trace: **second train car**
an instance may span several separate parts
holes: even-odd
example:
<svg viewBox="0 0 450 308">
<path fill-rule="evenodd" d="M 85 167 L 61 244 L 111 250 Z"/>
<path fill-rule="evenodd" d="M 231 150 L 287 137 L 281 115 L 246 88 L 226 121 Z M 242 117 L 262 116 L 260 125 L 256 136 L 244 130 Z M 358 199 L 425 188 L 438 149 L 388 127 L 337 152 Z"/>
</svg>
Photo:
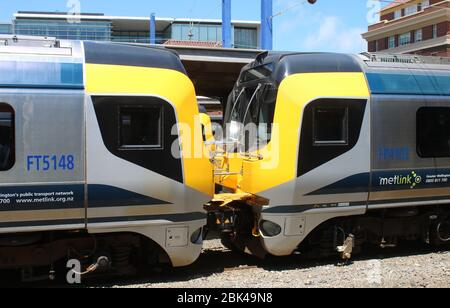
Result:
<svg viewBox="0 0 450 308">
<path fill-rule="evenodd" d="M 422 240 L 429 243 L 443 244 L 450 240 L 450 59 L 372 54 L 358 55 L 323 53 L 264 53 L 254 62 L 244 68 L 229 99 L 225 120 L 225 151 L 218 160 L 221 170 L 216 177 L 216 182 L 227 192 L 239 197 L 233 198 L 227 193 L 211 204 L 211 222 L 215 220 L 226 245 L 260 255 L 269 254 L 280 256 L 289 255 L 295 251 L 336 253 L 337 249 L 345 259 L 366 244 L 376 244 L 385 247 L 396 246 L 400 240 Z M 249 140 L 252 130 L 246 127 L 253 124 L 253 141 Z M 243 200 L 252 198 L 257 200 L 249 204 Z"/>
</svg>

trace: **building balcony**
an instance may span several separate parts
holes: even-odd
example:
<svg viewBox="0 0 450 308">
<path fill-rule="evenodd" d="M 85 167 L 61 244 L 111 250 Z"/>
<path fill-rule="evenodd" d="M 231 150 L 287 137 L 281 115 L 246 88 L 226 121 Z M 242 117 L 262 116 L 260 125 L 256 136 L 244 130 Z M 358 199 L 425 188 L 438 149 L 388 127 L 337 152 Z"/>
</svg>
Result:
<svg viewBox="0 0 450 308">
<path fill-rule="evenodd" d="M 425 49 L 429 49 L 444 46 L 450 45 L 450 35 L 445 35 L 447 36 L 444 36 L 428 40 L 413 43 L 400 46 L 393 48 L 382 50 L 382 52 L 386 52 L 396 54 L 414 53 Z"/>
<path fill-rule="evenodd" d="M 363 38 L 370 41 L 386 37 L 386 34 L 392 35 L 394 33 L 398 34 L 433 24 L 450 20 L 450 0 L 445 0 L 429 7 L 422 11 L 393 20 L 390 21 L 384 20 L 376 24 L 369 26 L 368 32 L 362 34 Z"/>
</svg>

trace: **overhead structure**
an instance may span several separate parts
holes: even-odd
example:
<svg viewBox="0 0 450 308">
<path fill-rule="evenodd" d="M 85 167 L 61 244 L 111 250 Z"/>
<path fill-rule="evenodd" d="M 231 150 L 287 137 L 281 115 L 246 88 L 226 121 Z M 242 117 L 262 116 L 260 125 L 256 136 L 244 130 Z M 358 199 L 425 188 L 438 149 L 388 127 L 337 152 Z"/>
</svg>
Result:
<svg viewBox="0 0 450 308">
<path fill-rule="evenodd" d="M 222 0 L 222 43 L 224 48 L 232 48 L 232 32 L 231 11 L 231 0 Z"/>
<path fill-rule="evenodd" d="M 261 0 L 261 48 L 264 50 L 273 50 L 273 0 Z"/>
<path fill-rule="evenodd" d="M 150 19 L 150 44 L 155 45 L 156 43 L 156 20 L 155 13 L 152 13 Z"/>
<path fill-rule="evenodd" d="M 183 64 L 190 78 L 194 83 L 197 95 L 216 98 L 225 103 L 227 98 L 240 74 L 242 68 L 254 60 L 261 50 L 243 49 L 204 48 L 200 47 L 166 46 L 166 48 L 176 51 L 179 54 Z"/>
</svg>

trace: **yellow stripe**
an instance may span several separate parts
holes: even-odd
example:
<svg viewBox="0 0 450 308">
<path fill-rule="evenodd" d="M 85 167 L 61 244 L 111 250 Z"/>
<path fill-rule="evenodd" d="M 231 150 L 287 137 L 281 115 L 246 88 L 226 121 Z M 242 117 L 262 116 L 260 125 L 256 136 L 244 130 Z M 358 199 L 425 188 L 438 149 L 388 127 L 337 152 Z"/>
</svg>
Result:
<svg viewBox="0 0 450 308">
<path fill-rule="evenodd" d="M 179 126 L 180 130 L 185 178 L 185 185 L 212 196 L 214 191 L 212 165 L 209 161 L 207 155 L 195 156 L 195 145 L 201 146 L 206 154 L 207 152 L 202 141 L 200 120 L 198 118 L 198 108 L 194 86 L 187 76 L 177 71 L 165 69 L 95 64 L 86 64 L 86 91 L 90 94 L 110 94 L 161 96 L 172 103 L 176 111 Z"/>
</svg>

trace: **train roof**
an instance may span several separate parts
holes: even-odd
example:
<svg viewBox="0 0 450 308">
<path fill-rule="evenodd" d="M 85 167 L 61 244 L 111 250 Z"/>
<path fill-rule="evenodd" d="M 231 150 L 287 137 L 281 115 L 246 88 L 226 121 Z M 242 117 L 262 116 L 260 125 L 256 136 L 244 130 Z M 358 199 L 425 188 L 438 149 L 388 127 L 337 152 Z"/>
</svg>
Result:
<svg viewBox="0 0 450 308">
<path fill-rule="evenodd" d="M 372 53 L 366 53 L 359 55 L 332 53 L 288 53 L 266 52 L 259 55 L 256 60 L 243 68 L 239 83 L 244 83 L 253 80 L 248 77 L 250 71 L 253 75 L 264 75 L 279 85 L 286 76 L 301 73 L 321 73 L 360 72 L 365 74 L 372 94 L 431 95 L 450 95 L 450 58 L 421 56 Z"/>
<path fill-rule="evenodd" d="M 0 79 L 0 88 L 43 88 L 66 89 L 84 89 L 83 71 L 84 63 L 134 66 L 174 70 L 186 74 L 185 70 L 178 55 L 174 52 L 163 48 L 120 43 L 65 41 L 52 38 L 41 38 L 29 36 L 23 36 L 1 35 L 0 40 Z"/>
<path fill-rule="evenodd" d="M 141 45 L 126 44 L 120 43 L 116 44 L 112 43 L 92 42 L 86 41 L 84 45 L 86 63 L 99 64 L 105 64 L 143 67 L 160 68 L 174 70 L 186 74 L 186 72 L 177 53 L 163 48 Z"/>
<path fill-rule="evenodd" d="M 411 95 L 429 95 L 450 96 L 450 58 L 438 57 L 432 57 L 412 55 L 398 55 L 392 54 L 366 53 L 359 56 L 363 70 L 364 71 L 372 94 Z"/>
</svg>

